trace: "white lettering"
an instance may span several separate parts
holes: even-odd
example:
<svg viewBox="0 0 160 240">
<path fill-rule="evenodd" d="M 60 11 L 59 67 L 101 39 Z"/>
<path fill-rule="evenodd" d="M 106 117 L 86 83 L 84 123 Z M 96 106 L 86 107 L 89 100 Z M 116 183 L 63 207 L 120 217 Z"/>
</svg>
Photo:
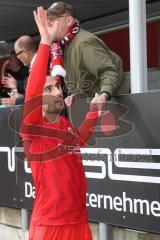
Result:
<svg viewBox="0 0 160 240">
<path fill-rule="evenodd" d="M 151 203 L 151 213 L 154 215 L 152 216 L 160 217 L 160 202 L 154 201 Z"/>
<path fill-rule="evenodd" d="M 15 170 L 15 159 L 11 157 L 11 151 L 9 147 L 0 147 L 0 152 L 4 152 L 7 153 L 8 165 L 8 169 L 10 172 L 14 172 Z"/>
<path fill-rule="evenodd" d="M 27 182 L 25 182 L 25 197 L 27 198 L 31 198 L 31 197 L 35 198 L 35 189 L 34 185 L 33 187 L 31 183 Z"/>
<path fill-rule="evenodd" d="M 107 209 L 107 199 L 109 199 L 109 203 L 110 209 L 113 209 L 113 206 L 112 197 L 108 195 L 106 196 L 104 196 L 104 209 Z"/>
<path fill-rule="evenodd" d="M 115 210 L 119 211 L 122 211 L 122 199 L 119 197 L 115 197 L 113 200 L 113 205 L 115 209 Z"/>
<path fill-rule="evenodd" d="M 25 159 L 24 164 L 24 169 L 26 173 L 31 173 L 31 168 L 29 166 L 28 161 L 29 160 Z"/>
<path fill-rule="evenodd" d="M 98 198 L 98 208 L 101 208 L 101 198 L 103 202 L 103 195 L 100 195 L 99 193 Z"/>
<path fill-rule="evenodd" d="M 126 192 L 123 192 L 123 204 L 124 202 L 123 207 L 123 211 L 126 212 L 127 210 L 127 201 L 129 204 L 129 208 L 130 210 L 128 211 L 132 213 L 133 211 L 133 206 L 132 199 L 130 198 L 126 198 Z"/>
<path fill-rule="evenodd" d="M 139 210 L 140 214 L 144 214 L 144 205 L 146 210 L 146 215 L 150 215 L 149 206 L 149 202 L 147 200 L 135 199 L 134 200 L 134 213 L 137 213 L 138 211 L 138 204 L 139 206 Z"/>
<path fill-rule="evenodd" d="M 97 198 L 96 194 L 90 194 L 89 199 L 89 200 L 91 207 L 95 207 L 93 208 L 97 207 L 97 204 L 94 203 L 97 203 Z"/>
<path fill-rule="evenodd" d="M 160 217 L 160 202 L 156 201 L 149 202 L 149 201 L 145 199 L 141 199 L 131 198 L 127 197 L 126 192 L 123 192 L 121 197 L 119 196 L 117 196 L 113 197 L 109 195 L 105 195 L 92 193 L 89 194 L 89 193 L 86 194 L 87 198 L 87 207 L 100 208 L 106 209 L 108 210 L 112 210 L 120 212 L 124 212 L 136 214 L 147 215 L 152 215 L 156 217 Z"/>
<path fill-rule="evenodd" d="M 89 207 L 88 199 L 89 195 L 90 194 L 86 193 L 86 206 Z"/>
</svg>

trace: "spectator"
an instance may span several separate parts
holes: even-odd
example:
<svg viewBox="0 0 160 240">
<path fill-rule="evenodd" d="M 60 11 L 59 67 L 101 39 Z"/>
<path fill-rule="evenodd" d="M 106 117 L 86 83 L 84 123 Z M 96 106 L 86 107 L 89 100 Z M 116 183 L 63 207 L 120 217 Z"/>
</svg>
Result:
<svg viewBox="0 0 160 240">
<path fill-rule="evenodd" d="M 4 64 L 5 67 L 3 67 L 2 76 L 2 81 L 3 85 L 7 90 L 10 97 L 8 98 L 3 98 L 1 102 L 5 105 L 8 106 L 18 105 L 21 100 L 23 99 L 24 91 L 24 84 L 26 79 L 28 75 L 28 67 L 23 66 L 23 65 L 17 58 L 14 52 L 13 52 L 11 56 Z"/>
<path fill-rule="evenodd" d="M 98 37 L 91 33 L 85 30 L 80 27 L 77 19 L 76 14 L 72 6 L 64 2 L 56 2 L 50 6 L 47 10 L 48 14 L 48 19 L 50 28 L 53 38 L 53 42 L 56 42 L 63 51 L 63 56 L 59 56 L 64 58 L 64 67 L 66 71 L 65 83 L 71 96 L 67 98 L 66 102 L 69 107 L 73 99 L 73 96 L 76 96 L 77 98 L 94 96 L 95 93 L 98 92 L 102 94 L 102 98 L 110 99 L 112 95 L 116 95 L 122 93 L 129 93 L 129 87 L 123 73 L 122 65 L 122 61 L 118 55 L 110 50 Z M 52 48 L 54 51 L 54 44 Z"/>
<path fill-rule="evenodd" d="M 15 56 L 20 63 L 24 64 L 24 68 L 31 68 L 32 65 L 36 56 L 37 49 L 37 45 L 38 46 L 36 42 L 31 36 L 27 35 L 24 35 L 22 36 L 16 40 L 14 47 L 15 49 Z M 19 93 L 25 93 L 25 89 L 28 73 L 23 82 L 23 85 L 21 84 L 22 82 L 18 81 L 19 84 L 18 85 L 16 89 L 16 82 L 17 78 L 16 77 L 14 78 L 9 74 L 7 78 L 6 76 L 3 82 L 5 85 L 13 89 L 12 93 L 10 94 L 10 98 L 6 98 L 2 100 L 2 103 L 8 106 L 18 105 L 23 103 L 24 99 L 23 95 L 19 95 Z"/>
<path fill-rule="evenodd" d="M 37 44 L 35 40 L 30 36 L 26 35 L 23 36 L 22 36 L 15 42 L 15 46 L 14 46 L 17 57 L 25 66 L 29 66 L 31 70 L 31 68 L 35 59 L 37 50 Z M 64 82 L 62 80 L 62 86 L 64 98 L 65 97 L 69 96 L 68 95 Z"/>
<path fill-rule="evenodd" d="M 30 67 L 30 69 L 32 65 L 36 56 L 37 48 L 37 43 L 32 37 L 28 35 L 24 35 L 17 39 L 14 45 L 15 51 L 17 57 L 24 65 Z"/>
<path fill-rule="evenodd" d="M 24 66 L 17 58 L 14 52 L 12 52 L 12 54 L 10 58 L 9 59 L 8 63 L 5 67 L 2 79 L 3 79 L 3 83 L 5 87 L 7 87 L 11 89 L 13 89 L 17 88 L 18 92 L 24 94 L 24 82 L 25 80 L 28 76 L 28 67 Z"/>
<path fill-rule="evenodd" d="M 2 82 L 3 77 L 5 76 L 6 70 L 6 66 L 8 66 L 9 60 L 8 58 L 7 60 L 5 60 L 1 68 L 1 72 L 0 87 L 0 98 L 4 98 L 9 97 L 8 92 L 7 94 L 8 89 L 4 87 L 3 83 Z"/>
</svg>

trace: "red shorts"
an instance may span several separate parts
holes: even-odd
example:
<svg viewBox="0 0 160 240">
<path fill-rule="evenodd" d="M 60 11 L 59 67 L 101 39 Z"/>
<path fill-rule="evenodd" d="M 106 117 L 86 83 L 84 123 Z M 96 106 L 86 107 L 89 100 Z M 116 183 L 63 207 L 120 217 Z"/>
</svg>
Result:
<svg viewBox="0 0 160 240">
<path fill-rule="evenodd" d="M 90 228 L 88 223 L 83 223 L 85 224 L 74 224 L 58 226 L 30 226 L 29 236 L 29 240 L 93 240 Z"/>
</svg>

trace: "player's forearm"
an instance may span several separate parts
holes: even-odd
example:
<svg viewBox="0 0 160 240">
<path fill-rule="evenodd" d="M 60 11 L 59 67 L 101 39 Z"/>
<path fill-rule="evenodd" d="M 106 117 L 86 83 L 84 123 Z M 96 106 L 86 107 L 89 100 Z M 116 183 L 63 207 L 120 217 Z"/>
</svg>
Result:
<svg viewBox="0 0 160 240">
<path fill-rule="evenodd" d="M 35 124 L 41 119 L 42 115 L 42 95 L 44 86 L 46 79 L 47 68 L 48 64 L 48 60 L 50 52 L 50 45 L 40 44 L 38 52 L 35 60 L 32 67 L 27 84 L 26 94 L 24 107 L 23 114 L 23 118 L 24 124 L 28 125 L 29 124 Z"/>
<path fill-rule="evenodd" d="M 86 114 L 86 118 L 84 122 L 80 125 L 78 129 L 77 129 L 85 144 L 86 144 L 89 139 L 91 135 L 94 130 L 94 128 L 96 125 L 97 121 L 99 117 L 98 116 L 98 111 L 94 111 L 96 112 L 89 112 Z"/>
<path fill-rule="evenodd" d="M 26 93 L 26 97 L 25 99 L 26 101 L 29 100 L 34 97 L 42 95 L 43 91 L 43 89 L 46 79 L 47 70 L 48 62 L 50 51 L 50 45 L 45 44 L 41 43 L 38 50 L 36 58 L 31 69 L 29 77 L 27 83 Z"/>
</svg>

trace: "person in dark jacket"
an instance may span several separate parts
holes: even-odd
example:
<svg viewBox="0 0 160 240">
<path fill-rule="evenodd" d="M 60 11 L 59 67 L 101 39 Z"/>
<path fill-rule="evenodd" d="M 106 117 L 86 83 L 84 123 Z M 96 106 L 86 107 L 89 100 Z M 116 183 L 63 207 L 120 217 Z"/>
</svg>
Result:
<svg viewBox="0 0 160 240">
<path fill-rule="evenodd" d="M 4 65 L 2 73 L 2 80 L 3 86 L 6 90 L 8 94 L 8 97 L 4 96 L 4 98 L 0 101 L 6 106 L 10 106 L 19 105 L 19 103 L 23 102 L 23 98 L 25 91 L 25 83 L 28 76 L 28 67 L 23 65 L 18 59 L 16 56 L 15 52 L 13 51 L 11 54 L 10 58 L 4 63 Z"/>
</svg>

